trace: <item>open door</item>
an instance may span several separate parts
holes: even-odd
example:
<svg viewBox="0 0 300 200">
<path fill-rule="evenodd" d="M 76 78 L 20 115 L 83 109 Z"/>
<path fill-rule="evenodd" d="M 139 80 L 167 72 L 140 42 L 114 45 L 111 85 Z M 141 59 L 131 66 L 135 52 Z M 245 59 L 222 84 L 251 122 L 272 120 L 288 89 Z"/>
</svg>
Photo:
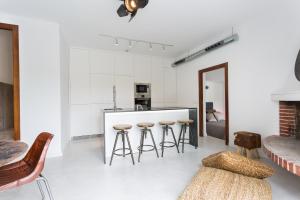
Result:
<svg viewBox="0 0 300 200">
<path fill-rule="evenodd" d="M 19 35 L 18 26 L 10 24 L 0 23 L 0 35 L 2 40 L 0 52 L 0 58 L 2 62 L 0 62 L 0 74 L 2 75 L 0 78 L 0 133 L 7 134 L 11 134 L 11 139 L 20 140 L 20 115 L 19 76 Z"/>
<path fill-rule="evenodd" d="M 218 138 L 224 140 L 226 145 L 230 144 L 229 143 L 229 109 L 228 86 L 228 63 L 224 63 L 219 65 L 211 67 L 198 71 L 199 87 L 199 130 L 200 137 L 207 135 Z"/>
</svg>

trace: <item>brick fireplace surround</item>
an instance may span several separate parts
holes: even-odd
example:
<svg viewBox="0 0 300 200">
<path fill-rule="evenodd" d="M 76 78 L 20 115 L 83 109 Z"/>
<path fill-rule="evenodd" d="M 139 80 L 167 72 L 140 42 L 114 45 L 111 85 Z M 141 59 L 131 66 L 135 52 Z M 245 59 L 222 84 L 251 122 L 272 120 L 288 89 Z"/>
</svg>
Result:
<svg viewBox="0 0 300 200">
<path fill-rule="evenodd" d="M 263 148 L 267 156 L 273 161 L 288 171 L 300 177 L 300 101 L 280 101 L 279 104 L 280 129 L 280 135 L 275 135 L 267 137 L 264 141 Z"/>
<path fill-rule="evenodd" d="M 282 101 L 279 104 L 280 128 L 280 135 L 283 136 L 296 136 L 299 140 L 300 138 L 300 102 Z"/>
</svg>

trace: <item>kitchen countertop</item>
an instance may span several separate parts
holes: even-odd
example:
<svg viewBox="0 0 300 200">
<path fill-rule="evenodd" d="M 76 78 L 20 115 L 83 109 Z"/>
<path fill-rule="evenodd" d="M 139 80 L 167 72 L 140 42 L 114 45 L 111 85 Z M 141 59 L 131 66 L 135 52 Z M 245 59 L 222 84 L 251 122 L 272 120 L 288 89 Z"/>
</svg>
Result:
<svg viewBox="0 0 300 200">
<path fill-rule="evenodd" d="M 140 112 L 157 111 L 170 110 L 174 110 L 191 109 L 196 109 L 198 108 L 182 107 L 153 107 L 149 110 L 136 110 L 132 108 L 128 108 L 120 109 L 116 110 L 116 111 L 112 109 L 103 109 L 104 113 L 114 113 L 131 112 Z"/>
</svg>

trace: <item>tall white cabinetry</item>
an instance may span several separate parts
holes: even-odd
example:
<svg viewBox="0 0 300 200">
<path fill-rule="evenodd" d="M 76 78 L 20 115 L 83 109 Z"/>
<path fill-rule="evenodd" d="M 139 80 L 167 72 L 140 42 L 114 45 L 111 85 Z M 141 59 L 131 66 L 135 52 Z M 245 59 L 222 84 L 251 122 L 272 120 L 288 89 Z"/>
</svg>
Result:
<svg viewBox="0 0 300 200">
<path fill-rule="evenodd" d="M 106 108 L 113 108 L 113 85 L 116 85 L 117 93 L 117 106 L 121 108 L 134 108 L 134 82 L 152 83 L 152 106 L 156 107 L 171 106 L 176 105 L 176 70 L 170 67 L 170 61 L 165 58 L 110 51 L 90 49 L 80 48 L 71 48 L 70 53 L 70 93 L 71 115 L 71 132 L 72 136 L 78 136 L 98 134 L 103 134 L 103 114 L 101 111 Z"/>
</svg>

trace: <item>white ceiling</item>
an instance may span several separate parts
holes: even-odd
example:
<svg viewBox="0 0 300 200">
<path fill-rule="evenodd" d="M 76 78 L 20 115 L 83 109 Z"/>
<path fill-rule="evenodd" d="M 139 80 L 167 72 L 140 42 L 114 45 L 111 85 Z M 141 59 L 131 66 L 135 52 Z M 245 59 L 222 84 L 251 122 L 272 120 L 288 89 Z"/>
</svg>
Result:
<svg viewBox="0 0 300 200">
<path fill-rule="evenodd" d="M 242 22 L 265 11 L 270 5 L 264 0 L 186 0 L 182 1 L 176 0 L 150 0 L 147 7 L 139 11 L 136 17 L 132 22 L 128 23 L 128 18 L 118 18 L 116 11 L 121 3 L 119 0 L 13 0 L 0 0 L 0 11 L 6 12 L 18 15 L 34 17 L 57 22 L 61 25 L 61 28 L 67 39 L 72 46 L 82 46 L 95 48 L 123 50 L 127 49 L 128 43 L 123 41 L 120 46 L 114 47 L 112 39 L 102 38 L 97 34 L 105 34 L 155 42 L 173 44 L 174 47 L 164 52 L 161 47 L 154 46 L 151 53 L 147 46 L 141 44 L 133 48 L 132 51 L 144 54 L 150 54 L 170 56 L 177 56 L 190 49 L 191 49 L 217 34 L 229 29 L 233 26 Z"/>
</svg>

